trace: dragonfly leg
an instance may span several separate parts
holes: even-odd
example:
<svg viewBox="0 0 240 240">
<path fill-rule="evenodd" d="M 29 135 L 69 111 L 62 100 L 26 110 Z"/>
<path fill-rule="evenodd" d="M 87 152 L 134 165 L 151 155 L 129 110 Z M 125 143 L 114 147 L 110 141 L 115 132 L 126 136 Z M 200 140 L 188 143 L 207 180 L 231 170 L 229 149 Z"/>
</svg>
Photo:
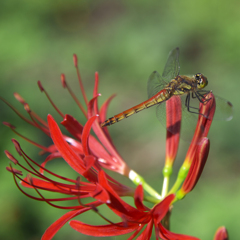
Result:
<svg viewBox="0 0 240 240">
<path fill-rule="evenodd" d="M 188 93 L 186 98 L 185 101 L 185 105 L 187 108 L 188 112 L 200 115 L 201 115 L 205 116 L 203 114 L 199 113 L 199 108 L 190 106 L 190 93 Z M 199 99 L 197 96 L 197 95 L 194 97 L 192 98 L 196 98 L 197 97 Z M 195 110 L 190 110 L 193 109 Z"/>
<path fill-rule="evenodd" d="M 193 91 L 192 94 L 192 98 L 196 98 L 196 95 Z"/>
<path fill-rule="evenodd" d="M 190 94 L 188 94 L 185 100 L 185 106 L 186 106 L 188 111 L 191 112 L 190 109 L 190 108 L 194 109 L 198 109 L 198 108 L 190 106 Z"/>
<path fill-rule="evenodd" d="M 206 96 L 203 96 L 209 93 L 209 91 L 202 91 L 204 90 L 195 92 L 195 94 L 198 99 L 201 103 L 206 104 L 210 99 L 211 101 L 211 98 L 207 99 L 206 100 Z M 205 100 L 202 100 L 203 99 Z"/>
</svg>

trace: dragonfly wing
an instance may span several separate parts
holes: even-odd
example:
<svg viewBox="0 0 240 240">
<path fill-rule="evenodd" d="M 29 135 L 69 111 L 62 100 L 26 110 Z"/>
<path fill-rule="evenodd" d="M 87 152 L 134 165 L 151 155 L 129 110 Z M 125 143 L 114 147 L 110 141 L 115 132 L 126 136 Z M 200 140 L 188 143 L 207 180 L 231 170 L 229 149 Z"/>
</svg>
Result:
<svg viewBox="0 0 240 240">
<path fill-rule="evenodd" d="M 216 103 L 216 107 L 215 112 L 213 117 L 215 121 L 216 120 L 229 121 L 233 118 L 233 106 L 230 102 L 225 99 L 218 96 L 214 94 L 215 101 Z M 196 92 L 199 93 L 200 91 L 200 95 L 198 96 L 204 95 L 206 96 L 211 93 L 211 91 L 203 90 Z M 194 98 L 191 98 L 190 105 L 192 105 L 193 99 Z M 197 100 L 198 104 L 200 103 Z"/>
<path fill-rule="evenodd" d="M 178 75 L 179 75 L 180 70 L 179 59 L 179 48 L 176 48 L 170 52 L 168 59 L 163 72 L 162 77 L 167 80 L 169 80 L 173 79 Z"/>
<path fill-rule="evenodd" d="M 179 61 L 179 48 L 176 48 L 170 52 L 168 59 L 163 72 L 162 76 L 156 71 L 153 72 L 150 76 L 148 80 L 147 93 L 148 91 L 148 98 L 150 98 L 156 94 L 161 90 L 173 79 L 178 75 L 179 75 L 180 70 Z"/>
<path fill-rule="evenodd" d="M 218 120 L 229 121 L 233 118 L 233 105 L 228 101 L 222 98 L 215 95 L 214 94 L 216 103 L 216 108 L 214 116 L 214 120 Z"/>
<path fill-rule="evenodd" d="M 190 142 L 194 134 L 198 118 L 198 114 L 190 113 L 185 105 L 186 94 L 182 96 L 174 96 L 165 102 L 162 103 L 157 106 L 156 110 L 156 114 L 158 119 L 161 123 L 165 129 L 166 129 L 173 134 L 176 134 L 179 126 L 181 127 L 181 131 L 180 138 L 184 140 L 185 141 Z M 174 97 L 175 98 L 175 102 L 179 105 L 177 105 L 175 110 L 168 110 L 166 106 L 167 101 L 172 101 Z M 168 123 L 172 121 L 167 120 L 167 118 L 171 119 L 177 123 L 172 122 L 172 125 Z M 198 104 L 199 106 L 199 101 Z"/>
<path fill-rule="evenodd" d="M 147 88 L 148 98 L 148 99 L 155 95 L 156 94 L 166 86 L 167 84 L 157 71 L 154 71 L 150 76 L 148 80 Z"/>
</svg>

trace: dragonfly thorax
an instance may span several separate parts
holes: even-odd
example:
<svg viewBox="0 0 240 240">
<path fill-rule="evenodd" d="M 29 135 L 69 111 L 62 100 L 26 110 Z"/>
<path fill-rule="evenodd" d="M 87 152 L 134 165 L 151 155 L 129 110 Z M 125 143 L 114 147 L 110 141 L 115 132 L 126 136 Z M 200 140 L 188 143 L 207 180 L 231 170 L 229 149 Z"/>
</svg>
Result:
<svg viewBox="0 0 240 240">
<path fill-rule="evenodd" d="M 194 77 L 197 83 L 197 87 L 198 89 L 202 89 L 206 87 L 208 85 L 208 81 L 206 77 L 202 74 L 201 73 L 197 73 Z"/>
</svg>

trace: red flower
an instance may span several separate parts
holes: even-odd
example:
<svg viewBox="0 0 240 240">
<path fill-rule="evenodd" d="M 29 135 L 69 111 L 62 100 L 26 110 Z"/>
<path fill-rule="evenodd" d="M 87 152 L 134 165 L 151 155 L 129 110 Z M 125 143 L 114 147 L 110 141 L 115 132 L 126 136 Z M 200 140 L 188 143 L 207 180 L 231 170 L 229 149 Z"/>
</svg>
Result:
<svg viewBox="0 0 240 240">
<path fill-rule="evenodd" d="M 200 104 L 200 114 L 197 127 L 185 161 L 183 165 L 184 172 L 181 168 L 178 180 L 170 192 L 168 190 L 169 179 L 177 152 L 179 140 L 181 117 L 178 98 L 173 98 L 167 101 L 167 126 L 166 163 L 164 170 L 164 179 L 162 196 L 159 194 L 146 183 L 144 179 L 128 167 L 119 154 L 112 142 L 107 128 L 101 128 L 100 123 L 106 119 L 106 112 L 113 95 L 104 103 L 99 111 L 98 106 L 98 73 L 95 74 L 95 83 L 92 100 L 88 101 L 83 86 L 77 64 L 77 58 L 74 54 L 74 64 L 76 68 L 80 86 L 87 109 L 80 103 L 66 82 L 65 75 L 61 75 L 62 84 L 70 93 L 87 119 L 87 123 L 83 126 L 76 119 L 69 115 L 65 115 L 59 110 L 39 81 L 38 84 L 40 90 L 45 93 L 52 105 L 63 119 L 61 123 L 73 137 L 64 135 L 52 116 L 48 114 L 47 123 L 36 114 L 19 94 L 15 94 L 16 99 L 23 104 L 31 119 L 26 118 L 7 102 L 3 99 L 19 116 L 30 124 L 41 130 L 52 139 L 53 144 L 46 147 L 38 144 L 18 133 L 15 127 L 8 123 L 3 123 L 12 129 L 19 136 L 41 149 L 41 154 L 48 154 L 44 161 L 41 165 L 37 163 L 26 154 L 16 139 L 12 140 L 19 155 L 27 163 L 28 167 L 23 166 L 10 152 L 5 151 L 6 156 L 16 165 L 29 174 L 23 179 L 21 170 L 13 168 L 11 164 L 7 169 L 13 174 L 16 185 L 25 195 L 36 200 L 43 201 L 56 208 L 70 210 L 50 226 L 43 235 L 42 239 L 51 239 L 62 226 L 70 220 L 70 226 L 81 233 L 93 236 L 113 236 L 132 233 L 131 239 L 150 239 L 154 227 L 156 239 L 198 239 L 193 237 L 170 232 L 166 227 L 164 219 L 171 208 L 173 202 L 180 199 L 194 187 L 200 176 L 207 158 L 209 147 L 209 143 L 206 137 L 211 123 L 212 118 L 208 116 L 214 113 L 214 96 L 209 94 L 210 100 L 205 104 Z M 46 164 L 57 158 L 63 158 L 72 169 L 79 175 L 84 177 L 88 181 L 81 181 L 80 177 L 76 179 L 66 178 L 46 169 Z M 84 212 L 93 210 L 109 223 L 108 224 L 95 226 L 71 219 Z M 118 173 L 130 178 L 138 185 L 135 190 L 122 184 L 104 172 L 104 168 Z M 102 204 L 106 205 L 112 212 L 121 218 L 120 222 L 114 223 L 105 218 L 96 208 Z M 28 188 L 34 188 L 39 197 L 31 196 L 23 190 L 18 183 L 17 178 L 21 180 L 21 186 Z M 41 192 L 43 190 L 66 195 L 63 197 L 45 198 Z M 121 196 L 133 196 L 136 207 L 131 206 L 123 200 Z M 150 209 L 143 204 L 143 199 L 156 204 Z M 73 206 L 65 207 L 58 203 L 70 200 Z M 86 204 L 81 203 L 83 198 L 91 198 L 90 202 Z M 89 132 L 92 128 L 98 140 Z M 149 195 L 145 196 L 142 190 L 145 190 Z M 182 189 L 178 189 L 183 182 Z M 49 177 L 44 176 L 45 171 Z"/>
<path fill-rule="evenodd" d="M 17 140 L 12 140 L 19 155 L 25 160 L 29 167 L 27 168 L 23 165 L 9 152 L 5 151 L 6 156 L 15 164 L 29 173 L 26 178 L 22 178 L 22 172 L 10 166 L 6 169 L 12 173 L 16 184 L 20 190 L 27 196 L 40 201 L 45 201 L 52 206 L 63 209 L 71 210 L 54 223 L 44 234 L 43 239 L 51 239 L 54 234 L 68 221 L 72 218 L 88 210 L 95 210 L 97 206 L 104 204 L 110 201 L 107 193 L 98 182 L 98 174 L 102 167 L 106 168 L 124 175 L 128 176 L 130 170 L 119 154 L 116 150 L 106 129 L 104 130 L 99 126 L 99 122 L 105 117 L 107 107 L 112 97 L 105 102 L 99 113 L 97 107 L 97 100 L 98 74 L 96 73 L 95 85 L 93 94 L 94 98 L 88 102 L 84 91 L 79 72 L 77 67 L 78 77 L 85 101 L 87 102 L 88 111 L 86 111 L 71 90 L 68 85 L 63 74 L 61 76 L 62 85 L 67 88 L 83 112 L 89 118 L 84 127 L 75 119 L 69 115 L 64 115 L 53 102 L 39 81 L 38 83 L 40 90 L 46 94 L 51 103 L 63 119 L 62 124 L 75 138 L 72 138 L 62 134 L 57 124 L 51 115 L 48 116 L 48 122 L 46 122 L 30 109 L 29 105 L 25 101 L 18 93 L 13 94 L 19 102 L 23 104 L 25 109 L 29 115 L 30 119 L 26 118 L 5 100 L 0 98 L 6 103 L 23 119 L 32 125 L 40 129 L 53 140 L 53 144 L 47 147 L 42 146 L 18 133 L 15 127 L 9 123 L 4 122 L 5 125 L 9 127 L 18 135 L 41 149 L 41 154 L 48 154 L 41 166 L 28 156 L 23 150 Z M 46 164 L 50 161 L 59 157 L 63 158 L 68 164 L 72 168 L 80 175 L 85 177 L 90 182 L 84 182 L 77 178 L 76 180 L 63 177 L 47 169 Z M 124 185 L 107 175 L 109 183 L 119 196 L 134 196 L 134 190 Z M 44 198 L 40 191 L 43 190 L 67 195 L 66 197 L 62 197 L 50 199 Z M 39 197 L 32 196 L 25 192 L 18 184 L 17 178 L 21 180 L 21 185 L 28 188 L 34 188 L 37 192 Z M 85 205 L 81 204 L 80 199 L 89 197 L 97 199 L 97 200 Z M 74 206 L 66 207 L 57 204 L 63 201 L 71 201 L 74 200 Z M 100 142 L 93 136 L 89 133 L 92 127 Z M 50 173 L 50 177 L 44 176 L 44 172 Z M 77 59 L 74 54 L 74 63 L 77 64 Z M 79 200 L 79 205 L 75 203 L 75 199 Z M 51 177 L 54 177 L 54 181 Z"/>
</svg>

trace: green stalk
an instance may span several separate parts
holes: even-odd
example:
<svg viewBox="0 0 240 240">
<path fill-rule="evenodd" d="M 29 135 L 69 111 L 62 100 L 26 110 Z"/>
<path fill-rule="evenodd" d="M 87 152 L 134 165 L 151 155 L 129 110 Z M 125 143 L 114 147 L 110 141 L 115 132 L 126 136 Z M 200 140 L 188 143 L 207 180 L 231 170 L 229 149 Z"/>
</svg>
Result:
<svg viewBox="0 0 240 240">
<path fill-rule="evenodd" d="M 176 191 L 178 190 L 185 179 L 189 170 L 189 167 L 181 166 L 180 170 L 179 170 L 177 179 L 169 193 L 170 194 L 178 192 Z"/>
<path fill-rule="evenodd" d="M 172 175 L 172 166 L 165 166 L 163 169 L 163 174 L 164 178 L 163 181 L 162 194 L 162 198 L 163 198 L 167 195 L 168 191 L 169 184 L 171 173 Z"/>
<path fill-rule="evenodd" d="M 160 200 L 162 199 L 161 195 L 148 184 L 146 182 L 143 177 L 142 177 L 134 171 L 132 169 L 129 173 L 129 179 L 131 179 L 134 184 L 137 185 L 141 184 L 144 190 L 148 193 L 154 198 L 159 201 Z"/>
</svg>

